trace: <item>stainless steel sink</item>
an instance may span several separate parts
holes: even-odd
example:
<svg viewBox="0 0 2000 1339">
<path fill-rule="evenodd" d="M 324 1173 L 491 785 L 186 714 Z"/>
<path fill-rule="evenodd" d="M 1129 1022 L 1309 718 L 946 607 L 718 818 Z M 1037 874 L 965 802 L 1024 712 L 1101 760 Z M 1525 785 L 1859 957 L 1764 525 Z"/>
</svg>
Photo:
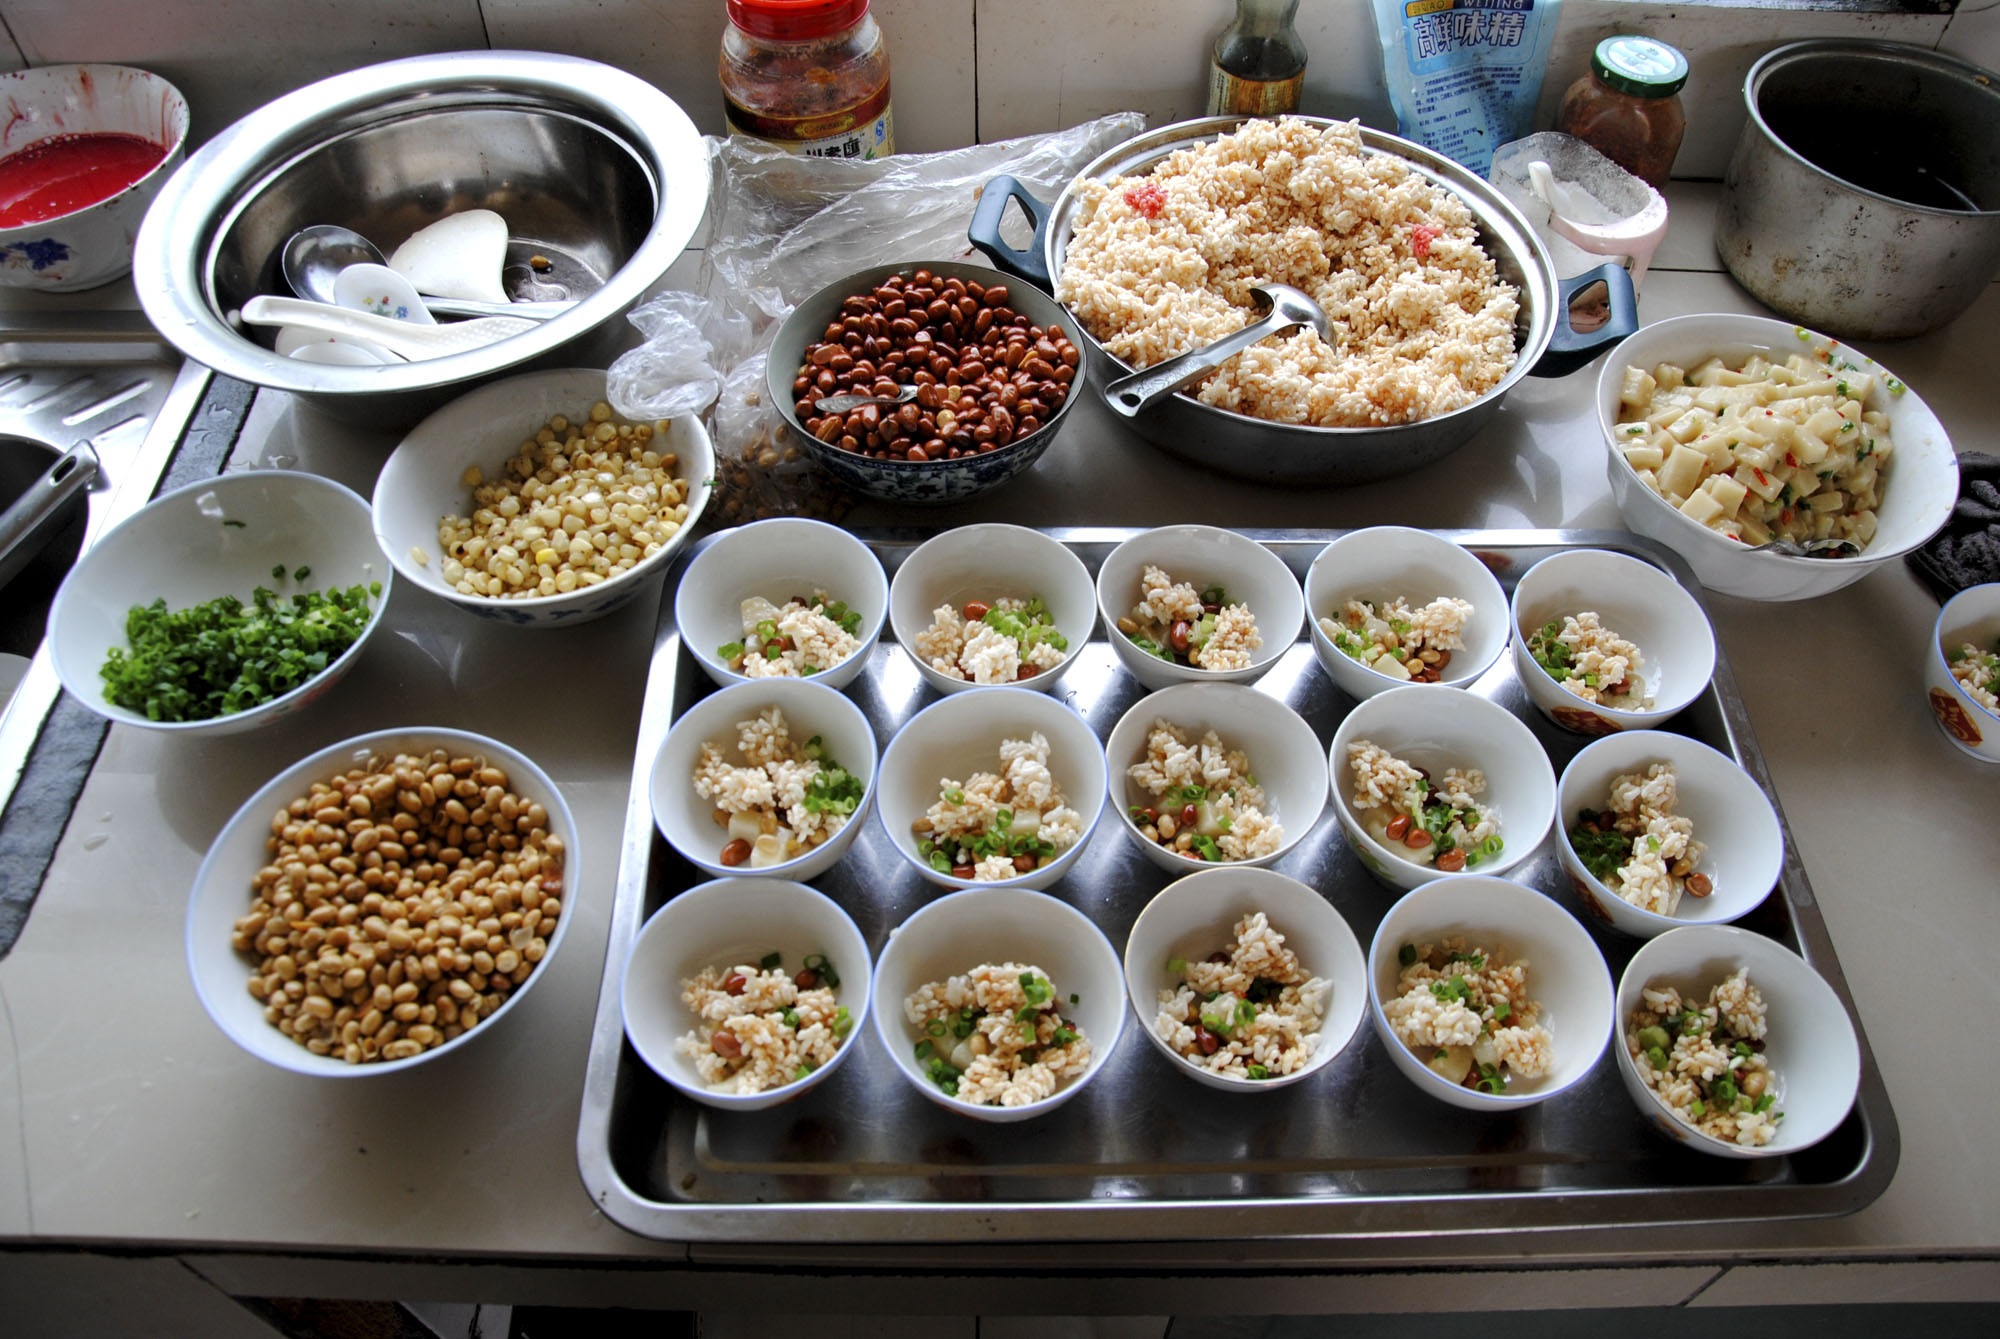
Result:
<svg viewBox="0 0 2000 1339">
<path fill-rule="evenodd" d="M 151 498 L 211 377 L 208 369 L 184 361 L 138 312 L 85 312 L 70 314 L 0 313 L 0 487 L 18 491 L 61 453 L 80 442 L 91 442 L 102 466 L 83 503 L 37 557 L 0 590 L 0 651 L 30 657 L 30 663 L 0 719 L 0 811 L 7 805 L 43 724 L 62 691 L 42 643 L 48 609 L 67 570 L 80 552 Z"/>
</svg>

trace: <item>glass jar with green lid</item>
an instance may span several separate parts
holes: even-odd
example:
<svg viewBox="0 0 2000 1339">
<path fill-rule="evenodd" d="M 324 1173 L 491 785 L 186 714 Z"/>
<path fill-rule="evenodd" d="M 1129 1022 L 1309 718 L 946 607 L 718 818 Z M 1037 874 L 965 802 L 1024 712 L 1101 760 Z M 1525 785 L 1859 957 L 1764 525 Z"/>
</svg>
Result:
<svg viewBox="0 0 2000 1339">
<path fill-rule="evenodd" d="M 1657 39 L 1638 35 L 1618 35 L 1599 41 L 1591 57 L 1591 73 L 1572 84 L 1563 97 L 1554 128 L 1584 141 L 1657 189 L 1663 189 L 1686 128 L 1679 92 L 1688 78 L 1689 64 L 1681 52 Z"/>
</svg>

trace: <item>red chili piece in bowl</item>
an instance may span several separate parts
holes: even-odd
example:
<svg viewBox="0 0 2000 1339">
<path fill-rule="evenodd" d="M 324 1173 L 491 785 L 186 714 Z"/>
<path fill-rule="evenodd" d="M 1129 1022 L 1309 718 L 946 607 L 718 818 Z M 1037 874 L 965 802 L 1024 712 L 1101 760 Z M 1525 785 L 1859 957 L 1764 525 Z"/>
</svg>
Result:
<svg viewBox="0 0 2000 1339">
<path fill-rule="evenodd" d="M 993 451 L 1027 437 L 1047 423 L 1063 404 L 1082 360 L 1080 351 L 1059 326 L 1040 327 L 1008 305 L 1009 289 L 917 270 L 911 276 L 893 275 L 875 289 L 847 298 L 819 341 L 809 345 L 792 387 L 798 419 L 819 441 L 874 458 L 920 461 L 959 458 Z M 821 414 L 814 402 L 831 396 L 854 394 L 893 398 L 904 386 L 916 386 L 916 398 L 900 404 L 864 405 L 843 414 Z"/>
</svg>

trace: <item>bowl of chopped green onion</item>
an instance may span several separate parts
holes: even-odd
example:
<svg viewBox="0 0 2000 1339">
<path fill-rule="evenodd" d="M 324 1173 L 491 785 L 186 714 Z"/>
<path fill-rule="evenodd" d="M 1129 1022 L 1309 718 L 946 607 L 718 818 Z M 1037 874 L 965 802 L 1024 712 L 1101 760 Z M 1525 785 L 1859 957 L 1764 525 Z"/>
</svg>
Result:
<svg viewBox="0 0 2000 1339">
<path fill-rule="evenodd" d="M 696 1102 L 726 1110 L 755 1111 L 795 1099 L 832 1076 L 854 1050 L 871 1005 L 873 967 L 866 940 L 849 915 L 825 895 L 800 882 L 778 879 L 725 878 L 695 885 L 675 895 L 651 915 L 635 938 L 621 970 L 620 1003 L 626 1036 L 643 1061 L 663 1080 Z"/>
<path fill-rule="evenodd" d="M 909 652 L 924 680 L 939 692 L 954 693 L 985 685 L 1014 685 L 1034 689 L 1049 688 L 1073 654 L 1088 642 L 1096 624 L 1095 586 L 1087 567 L 1069 548 L 1046 533 L 1020 526 L 997 523 L 957 527 L 941 532 L 905 556 L 895 570 L 890 589 L 890 624 L 897 641 Z"/>
<path fill-rule="evenodd" d="M 956 1114 L 1004 1124 L 1041 1116 L 1076 1097 L 1104 1068 L 1120 1040 L 1127 1014 L 1121 960 L 1102 930 L 1083 912 L 1047 894 L 1020 887 L 981 887 L 961 891 L 926 904 L 893 930 L 878 959 L 874 983 L 876 1033 L 901 1074 L 923 1097 Z"/>
<path fill-rule="evenodd" d="M 296 471 L 249 471 L 198 482 L 159 497 L 88 548 L 68 575 L 51 609 L 49 643 L 55 669 L 67 690 L 88 708 L 115 722 L 188 734 L 219 735 L 257 728 L 303 709 L 330 689 L 355 663 L 387 604 L 393 574 L 374 540 L 368 502 L 335 481 Z"/>
<path fill-rule="evenodd" d="M 860 708 L 843 693 L 812 680 L 776 678 L 724 688 L 695 703 L 673 723 L 650 771 L 649 798 L 656 825 L 669 843 L 692 863 L 714 877 L 750 875 L 806 881 L 826 872 L 845 854 L 870 814 L 878 754 L 873 728 Z"/>
<path fill-rule="evenodd" d="M 1732 922 L 1750 913 L 1772 892 L 1782 869 L 1785 839 L 1775 809 L 1757 781 L 1731 758 L 1700 742 L 1668 731 L 1628 731 L 1594 741 L 1579 752 L 1562 773 L 1558 787 L 1558 855 L 1584 910 L 1621 932 L 1649 939 L 1683 924 Z"/>
<path fill-rule="evenodd" d="M 675 620 L 686 648 L 719 687 L 778 677 L 808 678 L 831 688 L 844 688 L 860 673 L 887 623 L 890 584 L 881 562 L 867 545 L 833 524 L 801 518 L 773 518 L 735 527 L 698 543 L 680 573 L 674 598 Z"/>
<path fill-rule="evenodd" d="M 1716 658 L 1714 636 L 1705 610 L 1696 596 L 1662 568 L 1636 557 L 1601 549 L 1578 548 L 1544 557 L 1520 577 L 1512 598 L 1514 670 L 1530 700 L 1547 718 L 1565 729 L 1590 736 L 1655 727 L 1681 712 L 1709 687 Z"/>
<path fill-rule="evenodd" d="M 1640 1112 L 1657 1132 L 1691 1150 L 1735 1160 L 1780 1157 L 1798 1152 L 1830 1136 L 1847 1118 L 1857 1097 L 1861 1066 L 1857 1033 L 1844 1000 L 1804 958 L 1772 940 L 1738 926 L 1694 925 L 1673 929 L 1639 947 L 1620 978 L 1616 999 L 1619 1039 L 1614 1045 L 1620 1077 Z"/>
</svg>

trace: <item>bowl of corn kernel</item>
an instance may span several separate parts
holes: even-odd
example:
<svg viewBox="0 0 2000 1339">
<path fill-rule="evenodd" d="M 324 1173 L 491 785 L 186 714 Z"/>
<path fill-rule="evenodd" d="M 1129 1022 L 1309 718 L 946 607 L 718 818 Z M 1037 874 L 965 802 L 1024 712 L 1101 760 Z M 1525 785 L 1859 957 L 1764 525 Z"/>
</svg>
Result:
<svg viewBox="0 0 2000 1339">
<path fill-rule="evenodd" d="M 374 535 L 400 577 L 479 616 L 533 627 L 578 622 L 605 615 L 640 593 L 687 543 L 709 498 L 715 459 L 708 434 L 692 415 L 657 423 L 626 422 L 605 403 L 606 375 L 602 370 L 568 369 L 526 374 L 481 386 L 437 410 L 411 430 L 384 463 L 373 496 Z"/>
</svg>

